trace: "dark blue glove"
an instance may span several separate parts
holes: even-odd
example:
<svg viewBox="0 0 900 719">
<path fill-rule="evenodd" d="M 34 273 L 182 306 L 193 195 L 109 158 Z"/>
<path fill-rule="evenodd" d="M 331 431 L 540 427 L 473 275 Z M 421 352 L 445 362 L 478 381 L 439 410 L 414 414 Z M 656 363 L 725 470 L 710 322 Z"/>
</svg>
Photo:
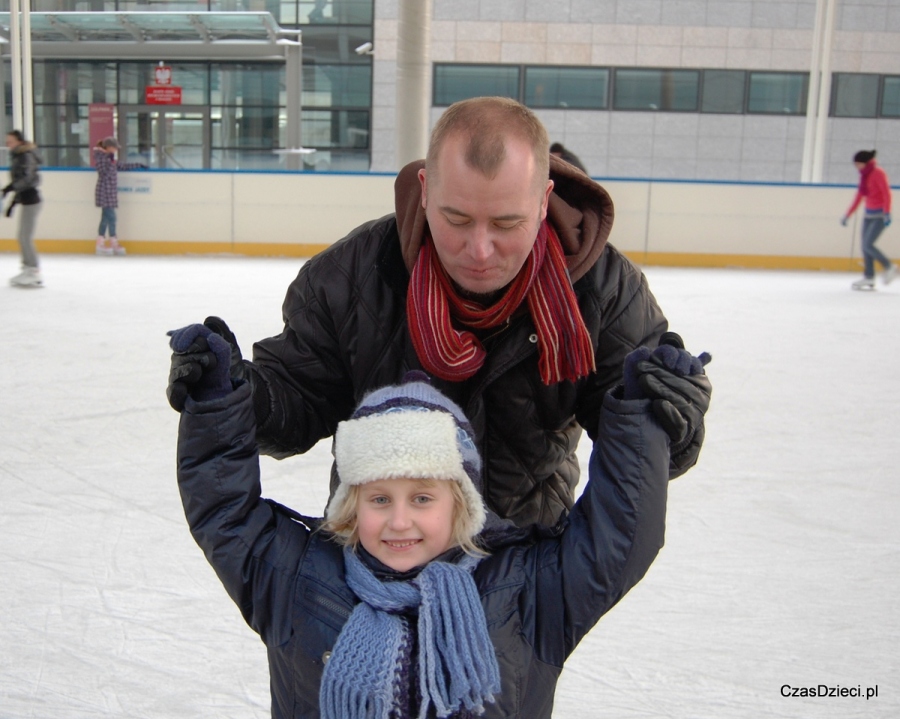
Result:
<svg viewBox="0 0 900 719">
<path fill-rule="evenodd" d="M 623 372 L 623 400 L 650 399 L 654 416 L 670 437 L 670 479 L 679 476 L 696 463 L 705 435 L 704 416 L 708 408 L 711 395 L 711 385 L 703 367 L 712 360 L 708 352 L 695 357 L 685 350 L 681 338 L 675 333 L 667 332 L 662 336 L 659 347 L 652 351 L 645 347 L 639 347 L 625 357 Z"/>
<path fill-rule="evenodd" d="M 690 446 L 702 444 L 704 432 L 703 417 L 708 409 L 711 396 L 711 385 L 703 367 L 711 361 L 711 356 L 705 352 L 695 357 L 685 350 L 679 336 L 674 333 L 666 333 L 661 340 L 661 344 L 645 360 L 636 362 L 637 383 L 644 395 L 652 400 L 654 414 L 673 442 L 671 450 L 673 458 Z"/>
<path fill-rule="evenodd" d="M 204 321 L 204 325 L 229 343 L 231 349 L 230 366 L 230 373 L 233 380 L 247 379 L 247 374 L 241 352 L 235 336 L 223 319 L 216 316 L 209 316 Z"/>
<path fill-rule="evenodd" d="M 198 323 L 166 333 L 171 337 L 170 346 L 173 351 L 167 390 L 167 395 L 170 405 L 178 411 L 182 411 L 187 397 L 191 397 L 197 401 L 207 401 L 223 397 L 232 391 L 232 386 L 230 369 L 232 353 L 232 347 L 230 343 L 207 326 Z"/>
<path fill-rule="evenodd" d="M 627 400 L 642 399 L 647 398 L 639 384 L 640 374 L 637 368 L 639 363 L 646 361 L 651 357 L 651 350 L 647 347 L 642 346 L 637 348 L 627 355 L 624 361 L 623 378 L 623 399 Z"/>
</svg>

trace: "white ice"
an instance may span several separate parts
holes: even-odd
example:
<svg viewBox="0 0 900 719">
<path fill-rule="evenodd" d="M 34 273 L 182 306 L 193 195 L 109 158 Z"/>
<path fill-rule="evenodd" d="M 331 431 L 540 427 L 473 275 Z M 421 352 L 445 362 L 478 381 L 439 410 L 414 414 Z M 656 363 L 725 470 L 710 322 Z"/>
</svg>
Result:
<svg viewBox="0 0 900 719">
<path fill-rule="evenodd" d="M 644 270 L 663 309 L 690 349 L 715 355 L 708 371 L 715 388 L 700 465 L 670 485 L 667 542 L 645 579 L 591 632 L 566 665 L 557 694 L 556 719 L 900 717 L 900 455 L 900 281 L 871 293 L 851 292 L 849 274 L 648 267 Z M 0 289 L 0 717 L 20 719 L 267 717 L 270 709 L 265 647 L 243 621 L 189 534 L 176 489 L 174 463 L 177 418 L 164 397 L 169 359 L 166 331 L 217 313 L 230 323 L 247 355 L 254 340 L 280 332 L 283 293 L 300 266 L 299 260 L 174 257 L 106 257 L 45 255 L 43 290 Z M 263 458 L 264 493 L 307 513 L 320 513 L 326 500 L 330 447 L 325 441 L 305 456 L 279 462 Z M 782 697 L 782 687 L 815 687 L 878 688 L 877 699 Z M 0 254 L 0 270 L 14 275 L 18 258 Z M 584 442 L 578 451 L 585 464 L 591 448 Z"/>
</svg>

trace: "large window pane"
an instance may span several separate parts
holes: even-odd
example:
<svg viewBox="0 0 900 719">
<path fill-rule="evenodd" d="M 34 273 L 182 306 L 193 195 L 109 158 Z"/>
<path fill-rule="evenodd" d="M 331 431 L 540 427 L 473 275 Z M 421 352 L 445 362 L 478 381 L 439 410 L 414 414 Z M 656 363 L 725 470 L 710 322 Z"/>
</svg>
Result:
<svg viewBox="0 0 900 719">
<path fill-rule="evenodd" d="M 798 115 L 806 113 L 808 75 L 804 73 L 779 73 L 751 72 L 749 93 L 748 108 L 749 113 Z"/>
<path fill-rule="evenodd" d="M 447 106 L 457 101 L 474 97 L 489 96 L 500 96 L 519 99 L 519 67 L 498 65 L 434 65 L 434 106 Z"/>
<path fill-rule="evenodd" d="M 321 25 L 311 25 L 302 27 L 302 38 L 304 58 L 310 57 L 315 59 L 316 64 L 363 64 L 370 65 L 372 61 L 372 56 L 356 54 L 355 49 L 366 42 L 373 42 L 372 26 L 338 26 L 328 23 Z M 379 51 L 375 48 L 376 57 Z"/>
<path fill-rule="evenodd" d="M 368 108 L 371 104 L 372 70 L 371 65 L 308 65 L 303 67 L 303 82 L 302 103 L 303 107 L 319 107 L 328 106 Z"/>
<path fill-rule="evenodd" d="M 883 97 L 881 111 L 881 115 L 885 117 L 900 117 L 900 77 L 889 76 L 884 78 Z"/>
<path fill-rule="evenodd" d="M 280 108 L 276 106 L 263 107 L 247 106 L 217 108 L 211 108 L 212 147 L 252 148 L 275 148 L 282 145 L 280 134 Z"/>
<path fill-rule="evenodd" d="M 373 0 L 299 0 L 299 9 L 298 13 L 301 23 L 317 24 L 322 23 L 357 24 L 371 25 L 373 20 Z"/>
<path fill-rule="evenodd" d="M 525 71 L 525 104 L 530 107 L 544 108 L 605 109 L 608 103 L 609 70 L 603 68 L 528 67 Z"/>
<path fill-rule="evenodd" d="M 102 63 L 55 61 L 48 60 L 33 62 L 33 78 L 35 103 L 116 103 L 116 78 L 115 65 L 111 63 Z"/>
<path fill-rule="evenodd" d="M 210 76 L 211 104 L 216 105 L 286 105 L 284 86 L 285 69 L 283 64 L 267 63 L 232 63 L 212 65 Z"/>
<path fill-rule="evenodd" d="M 81 164 L 82 154 L 78 146 L 89 146 L 88 105 L 65 104 L 44 105 L 34 104 L 34 122 L 35 140 L 42 151 L 44 163 L 48 165 L 77 166 Z M 54 148 L 54 152 L 44 152 L 44 148 Z"/>
<path fill-rule="evenodd" d="M 617 69 L 615 73 L 614 98 L 614 110 L 696 111 L 698 106 L 699 84 L 699 71 L 684 70 Z"/>
<path fill-rule="evenodd" d="M 343 111 L 309 110 L 302 113 L 302 133 L 304 147 L 327 148 L 369 148 L 369 111 Z"/>
<path fill-rule="evenodd" d="M 879 75 L 838 73 L 834 75 L 832 102 L 832 115 L 836 117 L 856 117 L 873 118 L 877 116 L 878 108 Z"/>
<path fill-rule="evenodd" d="M 703 78 L 701 112 L 732 114 L 741 114 L 744 110 L 744 104 L 746 72 L 737 70 L 704 70 Z"/>
</svg>

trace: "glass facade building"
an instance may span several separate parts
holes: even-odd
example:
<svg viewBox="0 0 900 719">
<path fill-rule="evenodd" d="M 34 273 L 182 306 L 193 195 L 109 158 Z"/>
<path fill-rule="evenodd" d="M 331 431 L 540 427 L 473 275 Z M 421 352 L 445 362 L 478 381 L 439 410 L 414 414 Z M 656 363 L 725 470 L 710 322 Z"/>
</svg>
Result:
<svg viewBox="0 0 900 719">
<path fill-rule="evenodd" d="M 135 2 L 123 0 L 35 0 L 32 5 L 34 133 L 48 166 L 81 167 L 90 166 L 89 115 L 92 104 L 113 104 L 118 135 L 130 161 L 140 160 L 152 167 L 198 169 L 285 169 L 288 116 L 287 67 L 274 30 L 302 40 L 302 144 L 311 153 L 302 155 L 302 168 L 308 170 L 369 170 L 370 161 L 372 86 L 372 56 L 356 54 L 353 49 L 373 38 L 373 0 L 300 0 L 273 2 L 206 0 L 199 2 Z M 147 88 L 155 84 L 155 67 L 164 63 L 171 71 L 171 85 L 180 88 L 180 104 L 151 103 Z M 3 57 L 6 128 L 12 129 L 11 66 L 8 45 Z M 9 1 L 3 0 L 0 24 L 9 26 Z M 154 46 L 163 56 L 152 56 Z"/>
</svg>

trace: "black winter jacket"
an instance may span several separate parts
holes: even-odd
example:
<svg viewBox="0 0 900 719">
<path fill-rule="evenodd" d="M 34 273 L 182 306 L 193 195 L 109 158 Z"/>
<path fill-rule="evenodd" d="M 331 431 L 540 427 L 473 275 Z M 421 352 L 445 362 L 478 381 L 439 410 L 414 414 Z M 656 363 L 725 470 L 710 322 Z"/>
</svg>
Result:
<svg viewBox="0 0 900 719">
<path fill-rule="evenodd" d="M 648 400 L 621 401 L 606 395 L 586 488 L 557 535 L 503 545 L 480 563 L 474 574 L 501 672 L 501 693 L 483 716 L 550 719 L 557 680 L 565 660 L 601 617 L 642 578 L 663 544 L 668 477 L 668 438 L 652 418 Z M 272 716 L 278 719 L 319 717 L 318 694 L 324 664 L 357 599 L 345 582 L 342 549 L 323 532 L 313 532 L 279 505 L 262 499 L 249 386 L 244 382 L 226 398 L 200 403 L 189 399 L 180 421 L 178 445 L 178 483 L 191 532 L 250 626 L 260 635 L 267 648 L 271 678 Z"/>
<path fill-rule="evenodd" d="M 579 307 L 594 346 L 597 372 L 578 381 L 545 386 L 540 380 L 536 329 L 527 311 L 514 316 L 506 328 L 483 342 L 488 356 L 482 368 L 469 380 L 455 383 L 434 378 L 433 384 L 462 407 L 472 424 L 483 461 L 482 492 L 491 510 L 523 527 L 535 522 L 550 527 L 571 508 L 580 473 L 575 451 L 584 426 L 594 439 L 603 394 L 621 381 L 624 356 L 639 345 L 655 346 L 668 325 L 638 268 L 606 242 L 613 218 L 612 202 L 601 186 L 552 156 L 550 173 L 555 183 L 548 214 L 564 246 Z M 306 451 L 322 438 L 332 436 L 339 421 L 346 419 L 368 391 L 400 382 L 407 371 L 422 368 L 410 339 L 406 311 L 409 270 L 418 252 L 425 224 L 414 163 L 401 171 L 396 183 L 396 213 L 365 224 L 305 264 L 288 290 L 283 307 L 284 332 L 254 345 L 253 363 L 247 363 L 257 411 L 259 445 L 263 453 L 281 458 Z M 685 469 L 697 460 L 678 462 Z"/>
<path fill-rule="evenodd" d="M 9 187 L 15 194 L 15 204 L 30 205 L 37 204 L 42 201 L 38 189 L 41 181 L 39 169 L 41 158 L 37 151 L 37 146 L 32 143 L 24 142 L 11 149 L 10 154 L 10 180 Z"/>
</svg>

